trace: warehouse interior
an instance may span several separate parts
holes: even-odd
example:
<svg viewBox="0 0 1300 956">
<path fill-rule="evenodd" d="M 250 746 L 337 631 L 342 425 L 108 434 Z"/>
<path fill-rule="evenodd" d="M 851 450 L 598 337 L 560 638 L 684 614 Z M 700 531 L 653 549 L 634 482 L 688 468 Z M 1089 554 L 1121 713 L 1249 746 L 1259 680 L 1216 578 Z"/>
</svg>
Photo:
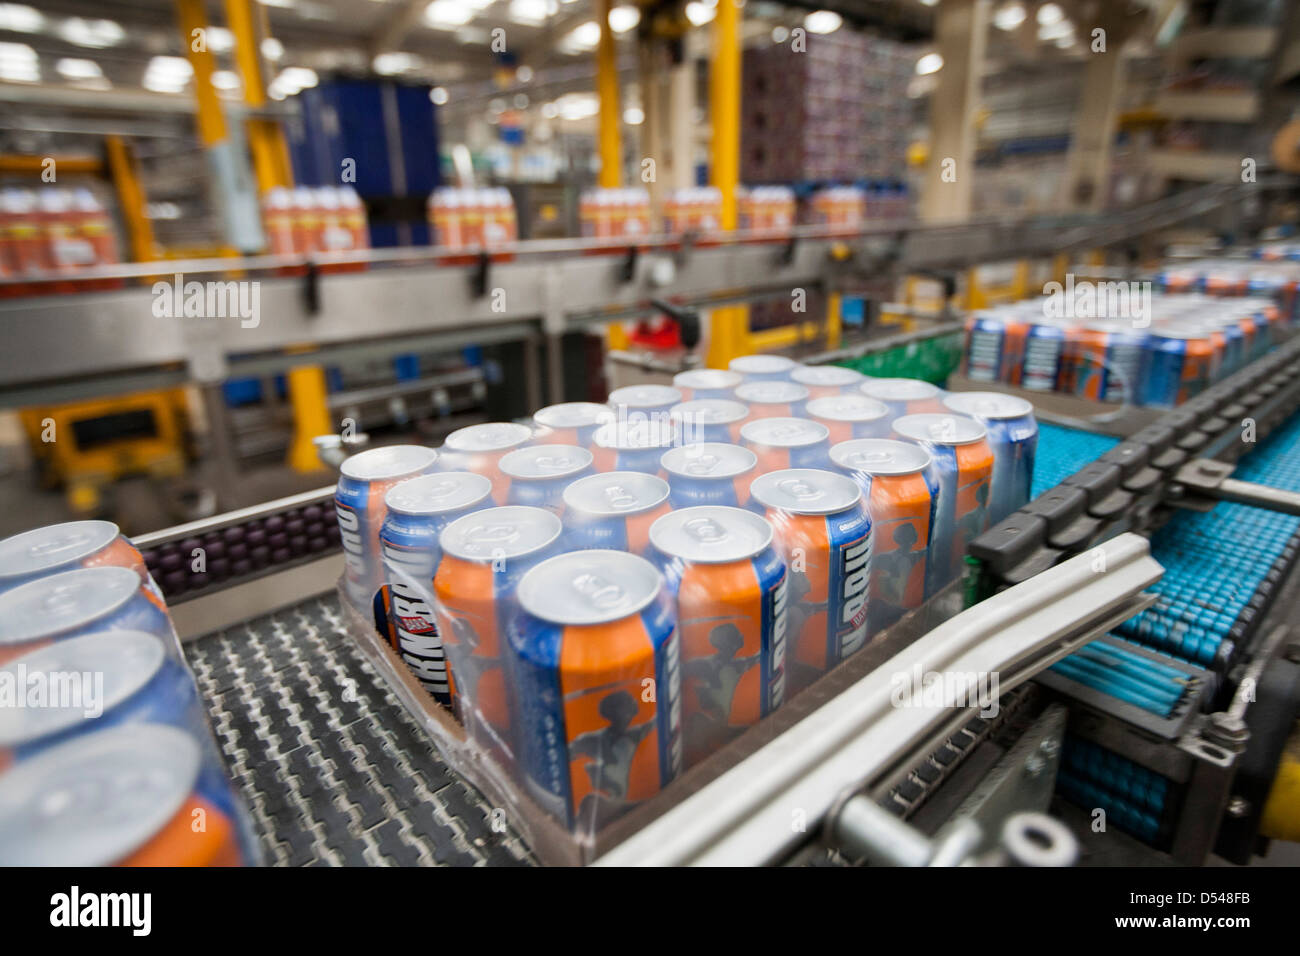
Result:
<svg viewBox="0 0 1300 956">
<path fill-rule="evenodd" d="M 0 491 L 0 539 L 70 522 L 111 522 L 129 541 L 195 686 L 205 749 L 231 797 L 232 842 L 193 861 L 278 865 L 877 865 L 1300 866 L 1300 440 L 1300 3 L 1279 0 L 44 0 L 0 3 Z M 949 563 L 879 628 L 869 606 L 863 649 L 824 661 L 812 691 L 775 697 L 715 750 L 676 768 L 641 794 L 556 810 L 530 763 L 516 688 L 507 745 L 454 679 L 454 707 L 424 682 L 404 640 L 391 578 L 354 593 L 347 462 L 378 449 L 437 449 L 442 463 L 404 471 L 487 474 L 497 506 L 520 506 L 499 451 L 465 443 L 520 422 L 534 444 L 582 446 L 592 472 L 644 472 L 617 438 L 562 439 L 540 409 L 597 406 L 690 424 L 687 403 L 740 404 L 736 426 L 701 418 L 768 468 L 847 473 L 875 530 L 873 568 L 888 562 L 870 467 L 845 465 L 832 449 L 862 439 L 918 444 L 965 482 L 959 443 L 888 422 L 939 414 L 978 420 L 991 448 L 991 509 L 967 535 L 964 498 L 935 477 L 929 550 Z M 992 674 L 992 697 L 934 708 L 898 704 L 898 677 L 915 667 L 918 702 L 924 674 Z M 14 569 L 0 541 L 0 670 L 14 666 L 3 622 L 54 559 Z M 826 447 L 816 463 L 745 429 L 767 417 L 815 424 Z M 44 863 L 20 816 L 0 800 L 0 862 Z M 967 392 L 1024 404 L 1033 438 L 1007 437 L 1003 416 L 953 400 Z M 1028 462 L 1021 489 L 1006 493 L 996 438 Z M 176 862 L 123 841 L 117 854 L 62 863 Z M 778 551 L 786 529 L 756 488 L 731 509 L 765 512 Z M 7 764 L 6 723 L 0 718 L 0 784 L 54 752 Z M 430 633 L 453 640 L 429 578 Z M 562 551 L 641 544 L 573 545 L 564 490 Z M 652 441 L 676 513 L 685 500 Z M 890 419 L 871 431 L 863 393 Z M 386 508 L 380 475 L 361 493 Z"/>
</svg>

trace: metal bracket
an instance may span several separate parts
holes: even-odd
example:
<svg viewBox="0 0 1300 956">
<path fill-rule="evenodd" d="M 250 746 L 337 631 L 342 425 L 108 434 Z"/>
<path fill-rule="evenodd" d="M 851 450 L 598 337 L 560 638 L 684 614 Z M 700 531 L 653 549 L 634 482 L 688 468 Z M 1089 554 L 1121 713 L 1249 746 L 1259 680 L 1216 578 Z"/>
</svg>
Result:
<svg viewBox="0 0 1300 956">
<path fill-rule="evenodd" d="M 308 259 L 303 280 L 303 306 L 307 314 L 313 316 L 319 314 L 321 310 L 320 275 L 319 267 L 314 259 Z"/>
<path fill-rule="evenodd" d="M 777 256 L 777 263 L 783 267 L 788 267 L 792 265 L 795 260 L 799 242 L 798 238 L 792 235 L 786 244 L 782 247 Z"/>
<path fill-rule="evenodd" d="M 637 266 L 640 255 L 640 249 L 636 246 L 630 246 L 625 256 L 620 265 L 618 274 L 620 282 L 624 284 L 633 282 L 636 277 L 637 271 Z"/>
<path fill-rule="evenodd" d="M 1300 517 L 1300 494 L 1255 483 L 1240 481 L 1230 477 L 1234 470 L 1234 465 L 1212 459 L 1200 458 L 1185 463 L 1177 472 L 1170 490 L 1171 503 L 1179 507 L 1200 511 L 1209 511 L 1220 501 L 1235 502 Z"/>
<path fill-rule="evenodd" d="M 489 285 L 491 258 L 486 250 L 480 250 L 470 278 L 472 292 L 475 298 L 483 298 L 487 293 Z"/>
</svg>

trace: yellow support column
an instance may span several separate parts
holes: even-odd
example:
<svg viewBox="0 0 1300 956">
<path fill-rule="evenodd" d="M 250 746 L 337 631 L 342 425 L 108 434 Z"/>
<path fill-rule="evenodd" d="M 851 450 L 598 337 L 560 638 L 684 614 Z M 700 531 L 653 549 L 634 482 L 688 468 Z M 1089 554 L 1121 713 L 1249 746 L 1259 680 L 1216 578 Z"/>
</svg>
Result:
<svg viewBox="0 0 1300 956">
<path fill-rule="evenodd" d="M 619 188 L 622 184 L 621 168 L 622 160 L 618 78 L 614 35 L 608 19 L 614 0 L 600 0 L 598 7 L 600 33 L 597 51 L 597 91 L 599 100 L 598 133 L 601 164 L 599 184 L 602 188 Z"/>
<path fill-rule="evenodd" d="M 712 182 L 722 195 L 721 229 L 735 230 L 737 219 L 736 190 L 739 180 L 741 51 L 740 12 L 737 0 L 718 0 L 713 32 L 714 45 L 710 76 L 710 108 L 712 128 Z M 740 305 L 714 310 L 710 322 L 707 365 L 723 369 L 731 359 L 751 351 L 747 308 Z"/>
<path fill-rule="evenodd" d="M 289 370 L 286 376 L 287 391 L 294 422 L 294 432 L 287 457 L 288 466 L 299 472 L 312 472 L 323 468 L 313 441 L 316 436 L 335 431 L 336 427 L 330 418 L 327 401 L 327 383 L 323 368 L 316 365 L 302 365 Z M 262 69 L 258 24 L 251 0 L 225 0 L 228 26 L 235 38 L 234 55 L 243 83 L 245 103 L 256 110 L 266 105 L 265 80 Z M 246 122 L 247 138 L 260 193 L 278 186 L 289 187 L 294 184 L 282 127 L 276 120 L 250 119 Z M 311 347 L 306 346 L 293 350 L 299 353 L 312 351 Z"/>
<path fill-rule="evenodd" d="M 252 109 L 261 109 L 267 102 L 260 50 L 260 43 L 251 0 L 226 0 L 225 5 L 228 26 L 235 39 L 234 56 L 243 83 L 245 103 Z M 276 186 L 293 186 L 292 174 L 287 159 L 287 149 L 280 124 L 276 120 L 250 119 L 246 123 L 247 138 L 259 189 L 263 193 Z"/>
<path fill-rule="evenodd" d="M 225 141 L 228 135 L 225 118 L 216 90 L 211 81 L 215 68 L 215 59 L 205 43 L 199 43 L 197 38 L 205 33 L 208 25 L 202 0 L 176 0 L 177 14 L 185 50 L 192 67 L 195 92 L 197 103 L 197 125 L 201 141 L 206 148 Z"/>
<path fill-rule="evenodd" d="M 112 135 L 105 138 L 106 157 L 128 235 L 132 261 L 147 262 L 157 258 L 155 241 L 151 223 L 145 213 L 145 197 L 140 184 L 135 160 L 128 145 L 120 136 Z"/>
<path fill-rule="evenodd" d="M 598 145 L 601 164 L 598 183 L 601 188 L 619 188 L 622 184 L 622 158 L 620 100 L 614 35 L 608 17 L 614 0 L 601 0 L 597 3 L 600 32 L 596 55 L 596 84 L 599 103 L 598 126 Z M 610 322 L 606 327 L 606 346 L 608 350 L 622 350 L 628 348 L 630 340 L 623 322 Z"/>
</svg>

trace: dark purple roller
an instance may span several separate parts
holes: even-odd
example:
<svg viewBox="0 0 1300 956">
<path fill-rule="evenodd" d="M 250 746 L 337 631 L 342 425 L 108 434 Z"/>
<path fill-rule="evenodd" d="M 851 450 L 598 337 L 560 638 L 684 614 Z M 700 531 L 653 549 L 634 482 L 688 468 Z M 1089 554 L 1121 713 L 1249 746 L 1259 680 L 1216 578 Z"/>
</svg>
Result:
<svg viewBox="0 0 1300 956">
<path fill-rule="evenodd" d="M 273 515 L 266 518 L 264 524 L 265 529 L 268 535 L 274 534 L 284 530 L 285 520 L 283 516 L 279 515 Z"/>
<path fill-rule="evenodd" d="M 264 545 L 261 545 L 251 548 L 249 553 L 250 559 L 254 567 L 260 569 L 265 567 L 270 562 L 271 556 L 270 549 Z"/>
<path fill-rule="evenodd" d="M 231 561 L 231 569 L 232 575 L 238 577 L 246 575 L 252 572 L 253 568 L 252 563 L 248 558 L 240 558 Z"/>
<path fill-rule="evenodd" d="M 308 538 L 307 545 L 311 553 L 314 553 L 325 550 L 328 546 L 328 542 L 324 535 L 316 535 Z"/>
<path fill-rule="evenodd" d="M 336 544 L 340 541 L 341 535 L 338 526 L 334 524 L 327 524 L 324 529 L 325 537 L 332 543 Z"/>
<path fill-rule="evenodd" d="M 325 511 L 320 505 L 310 505 L 303 509 L 302 515 L 304 520 L 309 523 L 321 520 L 325 515 Z"/>
<path fill-rule="evenodd" d="M 159 566 L 165 574 L 179 570 L 184 566 L 181 556 L 178 552 L 169 552 L 162 555 Z"/>
<path fill-rule="evenodd" d="M 186 584 L 187 576 L 186 572 L 179 570 L 173 570 L 164 574 L 162 582 L 162 588 L 164 593 L 170 596 L 178 594 L 182 592 L 186 589 Z"/>
<path fill-rule="evenodd" d="M 222 557 L 212 558 L 208 563 L 208 573 L 213 581 L 221 581 L 229 577 L 231 565 L 229 559 Z"/>
<path fill-rule="evenodd" d="M 246 531 L 245 526 L 232 526 L 225 529 L 221 532 L 223 538 L 226 542 L 231 544 L 243 541 L 245 537 Z"/>
<path fill-rule="evenodd" d="M 246 559 L 249 551 L 248 545 L 242 541 L 230 544 L 227 549 L 227 556 L 233 560 L 238 559 Z"/>
<path fill-rule="evenodd" d="M 276 548 L 272 553 L 272 560 L 276 565 L 288 563 L 292 558 L 292 553 L 288 547 Z"/>
<path fill-rule="evenodd" d="M 303 534 L 305 529 L 305 523 L 302 518 L 295 517 L 285 521 L 284 531 L 291 536 Z"/>
<path fill-rule="evenodd" d="M 269 533 L 267 539 L 267 544 L 274 550 L 288 547 L 288 536 L 283 530 L 275 533 Z"/>
<path fill-rule="evenodd" d="M 288 546 L 293 555 L 301 555 L 305 553 L 307 549 L 307 539 L 305 535 L 297 534 L 289 537 L 288 542 Z"/>
</svg>

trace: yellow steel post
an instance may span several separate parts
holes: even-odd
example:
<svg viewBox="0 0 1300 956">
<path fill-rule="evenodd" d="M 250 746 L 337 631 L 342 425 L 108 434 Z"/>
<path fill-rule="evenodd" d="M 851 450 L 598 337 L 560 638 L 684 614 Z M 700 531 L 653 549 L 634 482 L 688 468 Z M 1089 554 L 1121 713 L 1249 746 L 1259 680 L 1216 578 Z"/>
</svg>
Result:
<svg viewBox="0 0 1300 956">
<path fill-rule="evenodd" d="M 600 0 L 598 7 L 600 34 L 597 49 L 597 90 L 599 101 L 598 129 L 601 166 L 598 184 L 603 188 L 619 188 L 622 182 L 621 169 L 622 164 L 619 91 L 614 34 L 609 23 L 609 16 L 614 0 Z"/>
<path fill-rule="evenodd" d="M 600 165 L 598 183 L 601 188 L 619 188 L 622 184 L 622 158 L 620 100 L 614 35 L 609 22 L 609 16 L 614 0 L 601 0 L 597 5 L 600 32 L 596 55 L 596 83 L 599 103 L 598 126 L 598 142 Z M 606 347 L 610 350 L 624 350 L 631 344 L 625 325 L 621 322 L 609 322 L 606 327 Z"/>
<path fill-rule="evenodd" d="M 737 219 L 736 190 L 739 180 L 741 51 L 740 12 L 737 0 L 718 0 L 713 32 L 714 45 L 710 76 L 710 109 L 712 129 L 712 183 L 722 194 L 721 229 L 735 230 Z M 722 368 L 733 358 L 750 352 L 748 310 L 741 305 L 714 310 L 710 320 L 708 366 Z"/>
<path fill-rule="evenodd" d="M 235 39 L 234 50 L 235 60 L 242 79 L 245 103 L 252 109 L 260 109 L 266 105 L 265 80 L 263 75 L 259 37 L 251 0 L 225 0 L 227 23 Z M 262 193 L 276 186 L 291 186 L 293 182 L 291 171 L 286 160 L 287 150 L 280 124 L 274 120 L 254 118 L 246 122 L 247 138 L 259 189 Z"/>
<path fill-rule="evenodd" d="M 133 262 L 147 262 L 157 258 L 155 241 L 151 222 L 145 214 L 145 198 L 139 182 L 138 172 L 130 148 L 120 136 L 110 135 L 105 138 L 106 157 L 126 228 Z"/>
<path fill-rule="evenodd" d="M 207 18 L 202 0 L 176 0 L 177 14 L 185 50 L 192 67 L 197 107 L 197 124 L 201 141 L 204 146 L 211 146 L 225 141 L 228 135 L 225 118 L 216 90 L 211 81 L 215 68 L 215 59 L 208 49 L 206 40 L 200 41 L 207 29 Z"/>
<path fill-rule="evenodd" d="M 294 423 L 294 431 L 287 457 L 288 466 L 300 472 L 311 472 L 322 468 L 313 440 L 316 436 L 334 431 L 328 410 L 326 377 L 322 366 L 302 365 L 290 369 L 286 375 L 287 390 Z M 235 58 L 242 78 L 245 101 L 250 108 L 257 109 L 266 105 L 265 81 L 262 69 L 258 26 L 251 0 L 226 0 L 227 23 L 235 38 Z M 250 150 L 259 189 L 263 193 L 277 186 L 293 186 L 293 179 L 282 128 L 277 121 L 251 118 L 246 125 Z M 312 351 L 305 346 L 292 350 L 299 353 Z"/>
</svg>

